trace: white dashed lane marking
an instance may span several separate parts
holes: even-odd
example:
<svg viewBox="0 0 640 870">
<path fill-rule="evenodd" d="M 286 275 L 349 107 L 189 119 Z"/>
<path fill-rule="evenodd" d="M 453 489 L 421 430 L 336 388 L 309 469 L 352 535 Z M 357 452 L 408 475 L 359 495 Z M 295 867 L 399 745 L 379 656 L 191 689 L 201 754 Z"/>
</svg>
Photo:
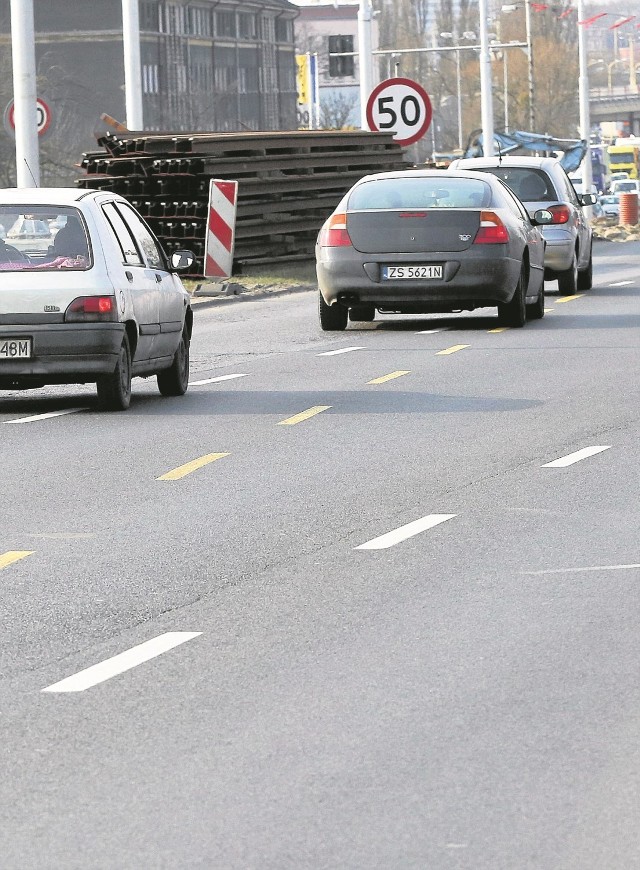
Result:
<svg viewBox="0 0 640 870">
<path fill-rule="evenodd" d="M 189 387 L 205 385 L 207 384 L 222 382 L 244 377 L 248 375 L 239 373 L 237 374 L 229 374 L 205 379 L 196 381 L 189 382 Z"/>
<path fill-rule="evenodd" d="M 373 539 L 356 547 L 357 550 L 376 550 L 389 548 L 408 539 L 420 533 L 455 517 L 457 515 L 432 514 L 411 522 L 396 529 Z"/>
<path fill-rule="evenodd" d="M 524 574 L 534 576 L 557 574 L 562 574 L 586 572 L 609 571 L 631 569 L 640 569 L 640 563 L 633 563 L 631 564 L 623 564 L 600 566 L 593 566 L 544 570 L 521 572 Z"/>
<path fill-rule="evenodd" d="M 363 349 L 367 349 L 360 346 L 353 346 L 351 347 L 346 347 L 335 350 L 319 353 L 318 352 L 317 356 L 331 356 L 343 354 Z"/>
<path fill-rule="evenodd" d="M 598 454 L 609 449 L 611 446 L 594 446 L 584 448 L 580 450 L 542 465 L 543 468 L 561 468 L 569 466 L 582 460 Z"/>
<path fill-rule="evenodd" d="M 199 636 L 203 632 L 167 632 L 115 656 L 85 669 L 50 686 L 41 690 L 42 692 L 57 693 L 80 692 L 123 673 L 168 651 L 175 647 Z"/>
<path fill-rule="evenodd" d="M 37 422 L 48 419 L 66 415 L 73 414 L 89 410 L 88 408 L 75 408 L 71 409 L 68 409 L 40 414 L 14 420 L 5 421 L 6 423 L 17 424 L 23 424 Z"/>
<path fill-rule="evenodd" d="M 625 280 L 613 283 L 607 286 L 614 287 L 625 286 L 633 284 L 634 282 L 630 280 Z"/>
</svg>

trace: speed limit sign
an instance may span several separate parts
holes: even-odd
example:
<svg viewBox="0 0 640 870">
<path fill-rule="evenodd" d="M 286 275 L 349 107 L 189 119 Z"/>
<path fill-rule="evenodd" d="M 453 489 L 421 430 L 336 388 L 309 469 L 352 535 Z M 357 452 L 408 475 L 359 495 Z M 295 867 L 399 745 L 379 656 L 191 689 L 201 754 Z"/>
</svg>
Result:
<svg viewBox="0 0 640 870">
<path fill-rule="evenodd" d="M 384 81 L 375 87 L 367 101 L 367 122 L 370 130 L 382 132 L 388 131 L 394 133 L 394 141 L 403 146 L 413 144 L 423 137 L 428 129 L 432 118 L 432 108 L 430 98 L 422 86 L 413 80 L 396 77 Z"/>
<path fill-rule="evenodd" d="M 37 133 L 40 138 L 45 137 L 51 127 L 52 119 L 52 112 L 50 107 L 46 101 L 41 98 L 37 98 L 36 103 L 36 116 L 35 118 Z M 4 114 L 4 126 L 8 133 L 13 136 L 15 135 L 15 117 L 14 102 L 12 99 L 6 107 Z"/>
</svg>

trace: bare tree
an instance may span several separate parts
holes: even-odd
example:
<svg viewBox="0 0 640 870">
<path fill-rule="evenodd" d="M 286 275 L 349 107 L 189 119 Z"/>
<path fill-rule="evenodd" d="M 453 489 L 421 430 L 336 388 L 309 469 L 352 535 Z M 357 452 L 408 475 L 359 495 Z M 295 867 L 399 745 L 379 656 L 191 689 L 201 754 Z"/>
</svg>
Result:
<svg viewBox="0 0 640 870">
<path fill-rule="evenodd" d="M 346 129 L 349 119 L 359 101 L 358 94 L 352 92 L 346 93 L 333 91 L 327 95 L 321 95 L 320 115 L 321 127 L 325 129 Z"/>
</svg>

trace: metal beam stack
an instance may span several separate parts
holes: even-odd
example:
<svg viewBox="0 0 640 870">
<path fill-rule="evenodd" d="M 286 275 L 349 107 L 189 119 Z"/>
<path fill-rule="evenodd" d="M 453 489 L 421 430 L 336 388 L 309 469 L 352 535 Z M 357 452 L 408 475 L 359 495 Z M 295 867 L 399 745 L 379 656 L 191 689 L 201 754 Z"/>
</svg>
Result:
<svg viewBox="0 0 640 870">
<path fill-rule="evenodd" d="M 77 182 L 81 188 L 110 190 L 127 197 L 147 220 L 168 253 L 179 248 L 192 248 L 198 259 L 198 270 L 203 268 L 209 183 L 211 178 L 239 181 L 234 264 L 238 265 L 313 257 L 316 235 L 324 220 L 355 181 L 367 174 L 408 168 L 403 153 L 390 134 L 350 131 L 290 131 L 286 132 L 108 134 L 97 141 L 105 150 L 85 154 L 81 165 L 86 174 Z"/>
</svg>

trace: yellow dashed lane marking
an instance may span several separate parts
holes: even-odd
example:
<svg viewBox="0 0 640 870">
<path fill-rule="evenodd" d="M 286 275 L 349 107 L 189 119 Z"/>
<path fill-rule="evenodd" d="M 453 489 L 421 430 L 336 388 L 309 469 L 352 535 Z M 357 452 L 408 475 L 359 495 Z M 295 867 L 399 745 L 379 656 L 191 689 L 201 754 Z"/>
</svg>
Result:
<svg viewBox="0 0 640 870">
<path fill-rule="evenodd" d="M 402 370 L 398 370 L 383 376 L 371 380 L 367 383 L 371 385 L 381 384 L 400 377 L 406 375 L 410 373 L 410 371 Z"/>
<path fill-rule="evenodd" d="M 557 304 L 565 303 L 568 302 L 581 298 L 585 294 L 575 294 L 577 295 L 572 295 L 561 298 L 556 300 Z"/>
<path fill-rule="evenodd" d="M 511 327 L 500 327 L 488 330 L 488 334 L 489 333 L 495 334 L 503 332 L 509 329 Z"/>
<path fill-rule="evenodd" d="M 332 406 L 314 406 L 300 413 L 279 422 L 278 425 L 283 425 L 292 426 L 307 420 L 316 415 L 330 409 Z"/>
<path fill-rule="evenodd" d="M 180 479 L 210 463 L 230 455 L 229 453 L 211 453 L 203 456 L 190 462 L 176 468 L 157 478 L 157 480 L 170 480 L 172 481 Z"/>
<path fill-rule="evenodd" d="M 33 551 L 8 551 L 0 556 L 0 570 L 5 568 L 12 564 L 33 554 Z"/>
<path fill-rule="evenodd" d="M 455 345 L 441 351 L 440 351 L 435 355 L 448 355 L 469 347 L 469 345 L 463 344 L 459 345 Z"/>
</svg>

